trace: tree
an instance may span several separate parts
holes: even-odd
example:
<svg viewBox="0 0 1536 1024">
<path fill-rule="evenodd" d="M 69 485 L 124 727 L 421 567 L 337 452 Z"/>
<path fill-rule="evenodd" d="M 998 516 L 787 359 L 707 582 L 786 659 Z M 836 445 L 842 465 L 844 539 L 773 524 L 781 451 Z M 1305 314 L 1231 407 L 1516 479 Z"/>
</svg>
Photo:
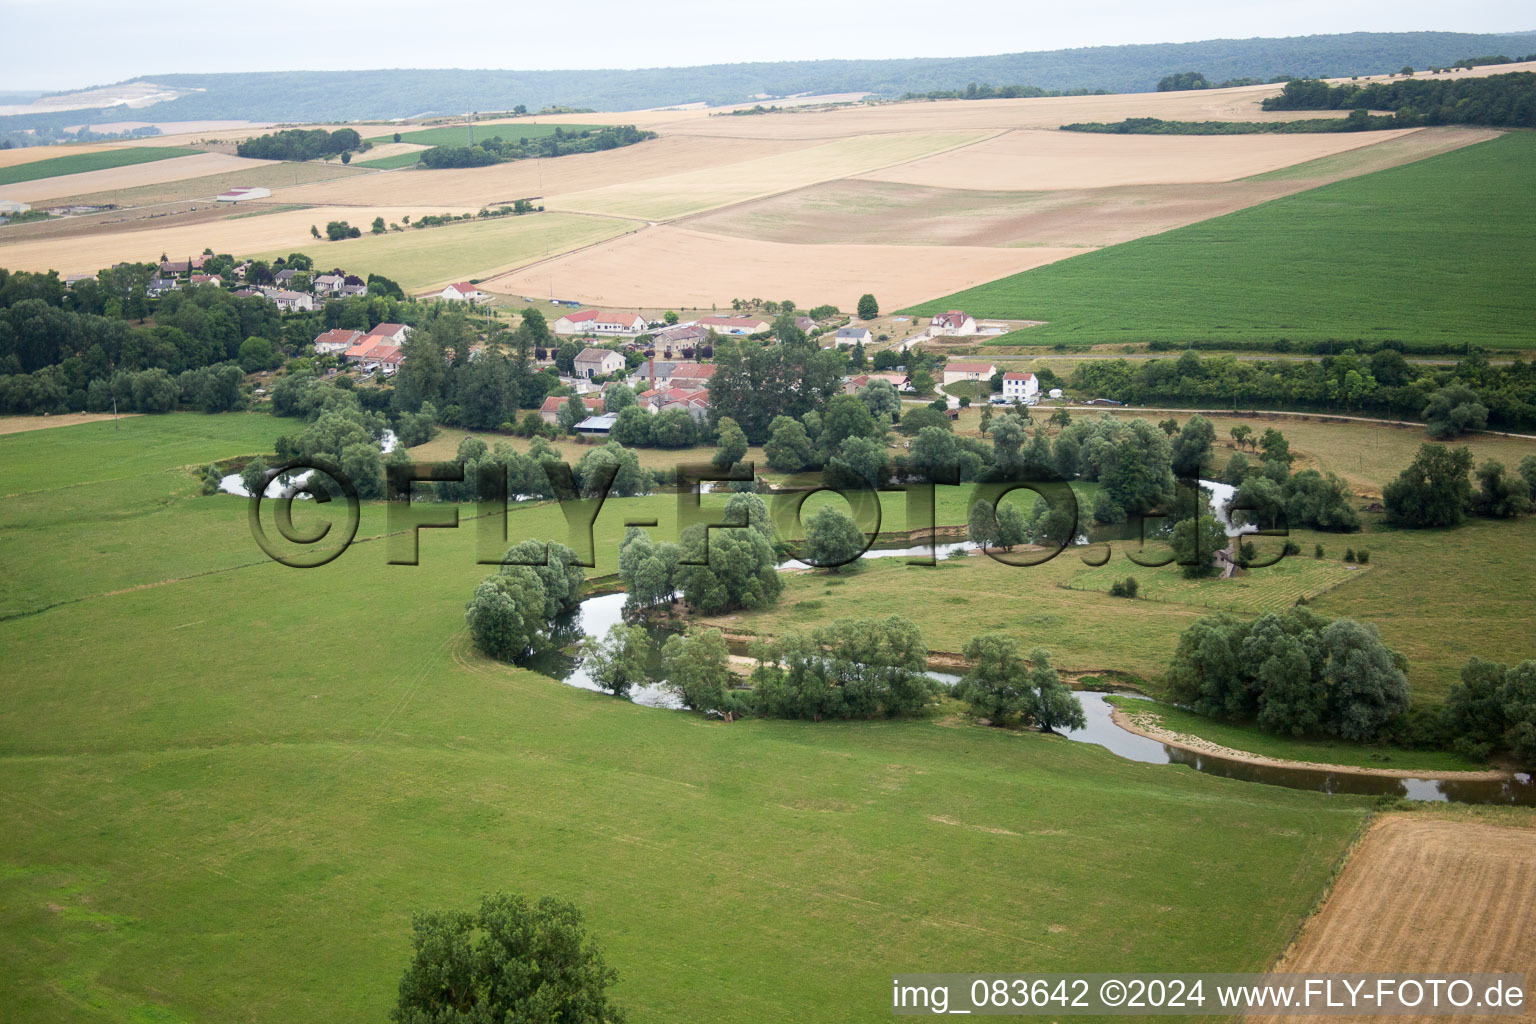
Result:
<svg viewBox="0 0 1536 1024">
<path fill-rule="evenodd" d="M 608 990 L 617 977 L 583 927 L 582 915 L 572 903 L 545 896 L 533 904 L 518 894 L 496 893 L 484 897 L 477 912 L 443 911 L 414 914 L 412 921 L 412 958 L 399 983 L 397 1006 L 390 1012 L 394 1024 L 473 1024 L 496 1021 L 539 1021 L 563 1024 L 623 1024 L 626 1018 L 621 1009 L 609 1001 Z"/>
<path fill-rule="evenodd" d="M 1215 553 L 1227 545 L 1227 538 L 1222 527 L 1212 515 L 1204 514 L 1179 520 L 1175 525 L 1171 542 L 1177 561 L 1183 568 L 1183 574 L 1189 578 L 1198 578 L 1212 574 L 1215 570 L 1213 564 Z"/>
<path fill-rule="evenodd" d="M 790 633 L 774 643 L 761 645 L 754 651 L 759 663 L 751 676 L 756 710 L 764 716 L 815 720 L 890 717 L 918 712 L 933 699 L 938 687 L 926 674 L 927 649 L 920 630 L 913 622 L 898 615 L 883 619 L 839 619 L 807 636 Z"/>
<path fill-rule="evenodd" d="M 1487 426 L 1489 410 L 1478 398 L 1477 392 L 1464 385 L 1459 384 L 1434 391 L 1421 414 L 1430 437 L 1443 440 L 1453 439 L 1469 431 L 1482 430 Z"/>
<path fill-rule="evenodd" d="M 662 649 L 662 667 L 665 688 L 677 696 L 688 709 L 698 711 L 717 711 L 724 715 L 733 715 L 741 711 L 741 702 L 730 694 L 729 648 L 720 629 L 706 628 L 688 636 L 674 635 L 668 638 Z"/>
<path fill-rule="evenodd" d="M 814 466 L 816 461 L 815 452 L 803 424 L 787 416 L 779 416 L 773 422 L 771 438 L 764 447 L 765 459 L 770 467 L 781 472 L 794 473 Z"/>
<path fill-rule="evenodd" d="M 1213 448 L 1216 434 L 1213 424 L 1202 415 L 1194 414 L 1182 427 L 1172 441 L 1171 463 L 1173 472 L 1180 476 L 1200 476 L 1202 470 L 1211 467 Z"/>
<path fill-rule="evenodd" d="M 1505 467 L 1495 460 L 1487 460 L 1476 471 L 1479 488 L 1472 498 L 1472 509 L 1479 515 L 1500 518 L 1509 518 L 1530 512 L 1532 503 L 1529 485 L 1522 477 L 1506 474 Z"/>
<path fill-rule="evenodd" d="M 568 433 L 573 433 L 577 425 L 590 415 L 586 405 L 579 396 L 573 394 L 560 407 L 557 413 L 557 424 L 562 431 Z"/>
<path fill-rule="evenodd" d="M 663 315 L 663 321 L 669 325 L 674 325 L 678 323 L 680 319 L 679 315 L 676 311 L 668 310 Z"/>
<path fill-rule="evenodd" d="M 879 487 L 888 484 L 891 474 L 891 465 L 888 451 L 884 444 L 871 438 L 854 436 L 843 440 L 828 466 L 834 486 L 857 487 L 866 484 Z"/>
<path fill-rule="evenodd" d="M 701 525 L 689 526 L 680 537 L 686 563 L 678 567 L 678 583 L 686 602 L 702 614 L 711 615 L 733 610 L 765 607 L 777 601 L 783 585 L 777 569 L 775 552 L 767 533 L 766 513 L 764 509 L 761 527 L 707 530 Z M 755 495 L 733 495 L 726 509 L 739 499 L 762 500 Z"/>
<path fill-rule="evenodd" d="M 936 385 L 935 380 L 931 372 L 924 367 L 918 366 L 910 372 L 908 379 L 913 392 L 919 395 L 934 393 Z"/>
<path fill-rule="evenodd" d="M 1259 442 L 1259 447 L 1263 452 L 1263 461 L 1268 462 L 1280 462 L 1288 466 L 1295 461 L 1287 440 L 1281 432 L 1274 428 L 1266 428 Z"/>
<path fill-rule="evenodd" d="M 1251 441 L 1254 432 L 1252 428 L 1245 424 L 1240 424 L 1232 428 L 1229 432 L 1236 446 L 1240 449 L 1244 447 Z"/>
<path fill-rule="evenodd" d="M 1298 473 L 1288 479 L 1283 488 L 1287 518 L 1291 526 L 1304 526 L 1326 531 L 1353 532 L 1360 528 L 1359 515 L 1350 503 L 1350 497 L 1344 481 L 1331 472 L 1325 476 L 1316 470 L 1308 469 Z"/>
<path fill-rule="evenodd" d="M 312 224 L 311 229 L 310 229 L 312 237 L 319 239 L 321 236 L 318 226 Z"/>
<path fill-rule="evenodd" d="M 991 548 L 997 546 L 999 532 L 996 514 L 991 503 L 983 498 L 972 502 L 967 519 L 967 540 L 983 548 Z"/>
<path fill-rule="evenodd" d="M 1460 525 L 1472 500 L 1472 493 L 1468 475 L 1472 466 L 1472 452 L 1464 447 L 1456 448 L 1426 443 L 1422 445 L 1412 464 L 1383 489 L 1383 497 L 1388 523 L 1411 528 L 1434 528 Z"/>
<path fill-rule="evenodd" d="M 712 464 L 718 469 L 729 469 L 744 458 L 749 448 L 747 437 L 735 420 L 727 416 L 718 421 L 718 447 L 712 457 Z"/>
<path fill-rule="evenodd" d="M 351 163 L 351 152 L 342 152 L 340 155 L 341 164 L 346 165 Z"/>
<path fill-rule="evenodd" d="M 1081 705 L 1050 664 L 1048 650 L 1037 647 L 1030 652 L 1030 683 L 1034 693 L 1034 706 L 1030 714 L 1035 723 L 1042 731 L 1051 732 L 1057 729 L 1080 729 L 1086 726 L 1086 717 Z"/>
<path fill-rule="evenodd" d="M 620 411 L 610 432 L 611 439 L 628 447 L 640 447 L 649 446 L 653 441 L 651 426 L 652 415 L 637 405 L 630 405 Z"/>
<path fill-rule="evenodd" d="M 871 320 L 879 317 L 879 305 L 873 294 L 867 292 L 859 298 L 857 305 L 857 313 L 860 319 Z"/>
<path fill-rule="evenodd" d="M 1383 644 L 1375 625 L 1340 619 L 1329 624 L 1322 632 L 1322 642 L 1329 658 L 1325 675 L 1329 691 L 1328 728 L 1346 739 L 1359 742 L 1372 740 L 1395 718 L 1409 710 L 1409 689 L 1405 674 L 1406 660 Z"/>
<path fill-rule="evenodd" d="M 851 516 L 831 505 L 824 505 L 805 520 L 805 560 L 834 573 L 855 563 L 867 545 L 866 537 Z"/>
<path fill-rule="evenodd" d="M 649 637 L 643 628 L 617 623 L 611 626 L 603 638 L 587 637 L 582 646 L 586 670 L 594 682 L 601 688 L 619 697 L 627 696 L 631 688 L 646 683 L 651 644 Z"/>
<path fill-rule="evenodd" d="M 530 567 L 540 580 L 544 594 L 544 614 L 546 619 L 553 619 L 560 615 L 574 610 L 580 603 L 585 574 L 576 552 L 564 544 L 528 539 L 510 547 L 503 558 L 503 571 Z"/>
<path fill-rule="evenodd" d="M 542 643 L 548 620 L 545 615 L 546 596 L 540 576 L 528 566 L 504 566 L 500 572 L 482 581 L 466 608 L 466 620 L 476 647 L 491 657 L 507 661 L 520 660 Z"/>
<path fill-rule="evenodd" d="M 857 391 L 857 397 L 864 402 L 873 416 L 878 417 L 884 414 L 893 423 L 899 418 L 901 409 L 900 397 L 895 388 L 890 382 L 882 379 L 874 379 Z"/>
<path fill-rule="evenodd" d="M 377 216 L 373 221 L 371 227 L 371 233 L 375 235 L 381 235 L 387 232 L 386 222 L 382 216 Z"/>
<path fill-rule="evenodd" d="M 266 485 L 266 477 L 269 467 L 265 460 L 258 456 L 250 461 L 243 469 L 241 473 L 241 483 L 248 495 L 255 495 L 263 492 Z"/>
<path fill-rule="evenodd" d="M 651 429 L 653 442 L 656 446 L 666 448 L 682 448 L 691 447 L 697 443 L 697 426 L 691 415 L 685 409 L 673 407 L 652 417 Z"/>
<path fill-rule="evenodd" d="M 955 695 L 967 703 L 972 714 L 989 720 L 991 724 L 1001 726 L 1028 717 L 1034 706 L 1034 691 L 1030 683 L 1028 667 L 1021 656 L 1017 640 L 1003 632 L 990 632 L 973 637 L 964 645 L 963 654 L 972 667 L 956 687 Z"/>
<path fill-rule="evenodd" d="M 621 413 L 624 409 L 637 406 L 638 400 L 634 391 L 631 387 L 620 383 L 612 383 L 603 391 L 604 411 L 608 413 Z"/>
</svg>

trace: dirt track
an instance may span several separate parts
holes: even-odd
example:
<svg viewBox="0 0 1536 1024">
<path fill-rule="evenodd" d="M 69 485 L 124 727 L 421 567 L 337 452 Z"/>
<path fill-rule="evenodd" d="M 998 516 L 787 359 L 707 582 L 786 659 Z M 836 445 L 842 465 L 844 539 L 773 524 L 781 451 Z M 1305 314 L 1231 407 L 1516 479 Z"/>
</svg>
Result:
<svg viewBox="0 0 1536 1024">
<path fill-rule="evenodd" d="M 1276 972 L 1522 972 L 1536 978 L 1536 829 L 1495 826 L 1478 822 L 1397 815 L 1379 820 L 1356 849 L 1323 909 L 1305 926 L 1296 945 L 1275 967 Z M 1354 1017 L 1248 1017 L 1249 1021 L 1293 1022 L 1312 1020 L 1334 1024 Z M 1457 1022 L 1513 1020 L 1521 1018 L 1458 1015 Z"/>
</svg>

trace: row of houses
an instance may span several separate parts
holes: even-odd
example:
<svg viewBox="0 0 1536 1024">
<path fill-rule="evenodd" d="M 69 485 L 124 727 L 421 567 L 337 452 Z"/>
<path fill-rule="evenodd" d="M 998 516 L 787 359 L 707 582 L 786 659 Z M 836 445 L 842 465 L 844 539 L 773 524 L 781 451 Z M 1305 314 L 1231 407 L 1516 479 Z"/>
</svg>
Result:
<svg viewBox="0 0 1536 1024">
<path fill-rule="evenodd" d="M 313 346 L 316 354 L 339 356 L 349 364 L 360 366 L 365 371 L 377 370 L 390 375 L 404 362 L 403 345 L 412 328 L 405 324 L 380 323 L 366 333 L 358 330 L 335 329 L 324 332 L 317 336 Z"/>
</svg>

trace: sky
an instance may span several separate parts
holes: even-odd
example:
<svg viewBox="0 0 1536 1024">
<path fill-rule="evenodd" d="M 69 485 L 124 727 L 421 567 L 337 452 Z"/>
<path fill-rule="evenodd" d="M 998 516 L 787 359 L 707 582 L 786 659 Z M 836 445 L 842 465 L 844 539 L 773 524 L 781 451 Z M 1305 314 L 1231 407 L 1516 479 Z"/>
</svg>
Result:
<svg viewBox="0 0 1536 1024">
<path fill-rule="evenodd" d="M 1527 0 L 1474 0 L 1450 5 L 1441 0 L 1182 0 L 1082 0 L 1072 3 L 1025 0 L 973 0 L 941 5 L 929 0 L 777 0 L 769 4 L 745 4 L 737 0 L 603 0 L 535 4 L 463 0 L 440 7 L 417 0 L 373 0 L 327 4 L 306 0 L 265 0 L 252 4 L 133 5 L 117 0 L 0 0 L 0 90 L 64 90 L 172 72 L 335 70 L 400 67 L 549 69 L 626 68 L 805 59 L 972 56 L 1070 47 L 1367 31 L 1509 32 L 1536 29 L 1536 11 Z"/>
</svg>

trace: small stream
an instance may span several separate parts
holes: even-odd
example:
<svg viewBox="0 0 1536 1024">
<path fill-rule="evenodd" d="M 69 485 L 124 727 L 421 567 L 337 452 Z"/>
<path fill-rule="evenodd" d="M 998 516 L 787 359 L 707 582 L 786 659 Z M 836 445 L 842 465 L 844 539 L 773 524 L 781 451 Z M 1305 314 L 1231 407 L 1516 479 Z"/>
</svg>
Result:
<svg viewBox="0 0 1536 1024">
<path fill-rule="evenodd" d="M 1400 797 L 1415 800 L 1527 806 L 1536 806 L 1536 781 L 1526 773 L 1502 780 L 1447 780 L 1380 776 L 1255 764 L 1207 753 L 1188 751 L 1128 731 L 1113 723 L 1107 691 L 1075 691 L 1088 721 L 1083 729 L 1062 732 L 1069 740 L 1097 745 L 1122 758 L 1145 763 L 1182 765 L 1204 773 L 1242 781 L 1335 794 Z M 627 595 L 623 592 L 590 597 L 557 628 L 573 644 L 583 637 L 602 637 L 610 627 L 621 622 Z M 578 659 L 562 653 L 548 653 L 535 658 L 528 667 L 574 687 L 601 692 Z M 864 558 L 914 557 L 932 554 L 942 560 L 953 553 L 974 550 L 978 545 L 968 541 L 870 549 Z M 629 700 L 648 707 L 676 710 L 682 706 L 676 697 L 657 683 L 631 689 Z M 1212 511 L 1230 535 L 1247 532 L 1254 527 L 1231 528 L 1225 506 L 1235 491 L 1231 486 L 1203 479 L 1200 486 L 1212 492 Z M 959 675 L 931 671 L 926 674 L 950 688 L 959 682 Z M 790 559 L 778 564 L 780 570 L 803 567 L 805 563 Z M 653 639 L 667 635 L 656 628 Z"/>
</svg>

